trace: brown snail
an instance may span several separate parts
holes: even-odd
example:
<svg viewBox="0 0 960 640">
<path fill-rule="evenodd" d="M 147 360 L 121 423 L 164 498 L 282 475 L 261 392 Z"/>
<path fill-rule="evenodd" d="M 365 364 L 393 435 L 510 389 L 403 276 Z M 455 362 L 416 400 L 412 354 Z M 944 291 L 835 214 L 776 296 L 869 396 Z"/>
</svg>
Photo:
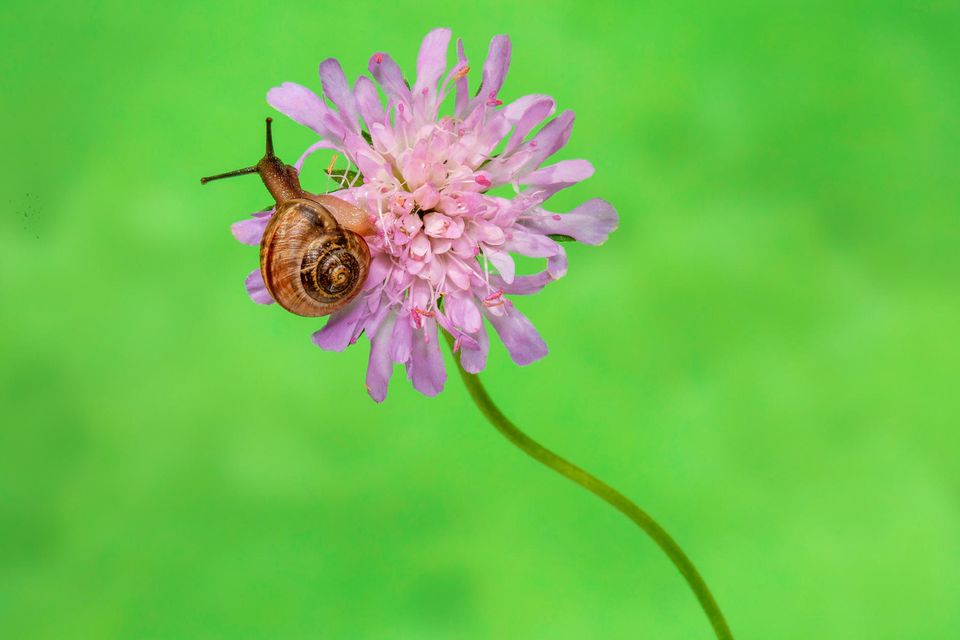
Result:
<svg viewBox="0 0 960 640">
<path fill-rule="evenodd" d="M 267 291 L 280 306 L 297 315 L 314 317 L 327 315 L 343 307 L 361 291 L 369 270 L 370 256 L 368 246 L 362 236 L 374 231 L 365 212 L 334 196 L 312 194 L 301 189 L 296 169 L 282 162 L 273 152 L 271 118 L 266 118 L 266 153 L 257 165 L 201 179 L 202 184 L 218 179 L 254 173 L 258 173 L 276 202 L 276 208 L 267 225 L 260 244 L 260 269 Z"/>
</svg>

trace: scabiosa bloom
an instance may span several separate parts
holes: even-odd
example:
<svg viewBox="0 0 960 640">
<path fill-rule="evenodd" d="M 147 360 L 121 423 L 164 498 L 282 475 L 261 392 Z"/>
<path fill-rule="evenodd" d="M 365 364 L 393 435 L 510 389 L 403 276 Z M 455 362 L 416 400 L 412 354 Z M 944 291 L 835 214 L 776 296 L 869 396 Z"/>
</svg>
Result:
<svg viewBox="0 0 960 640">
<path fill-rule="evenodd" d="M 437 332 L 450 332 L 464 369 L 475 374 L 484 368 L 490 341 L 482 318 L 488 319 L 516 364 L 527 365 L 545 356 L 548 348 L 530 321 L 515 308 L 507 296 L 533 294 L 567 272 L 566 252 L 551 236 L 564 236 L 587 244 L 600 245 L 617 226 L 617 211 L 604 200 L 592 199 L 563 215 L 542 208 L 549 196 L 591 176 L 594 168 L 585 159 L 543 164 L 567 143 L 575 116 L 568 110 L 552 119 L 557 106 L 549 95 L 528 95 L 506 104 L 498 97 L 510 60 L 511 45 L 507 36 L 496 36 L 491 42 L 476 95 L 468 93 L 470 67 L 461 41 L 457 41 L 457 63 L 445 75 L 451 30 L 438 28 L 425 36 L 418 56 L 416 81 L 411 88 L 389 54 L 374 53 L 367 67 L 388 100 L 385 108 L 373 80 L 361 75 L 351 88 L 337 59 L 327 59 L 319 67 L 323 98 L 302 86 L 289 82 L 268 91 L 268 103 L 294 120 L 313 129 L 321 137 L 294 165 L 299 170 L 307 156 L 320 149 L 335 150 L 360 170 L 357 177 L 344 180 L 334 195 L 368 212 L 376 233 L 366 236 L 372 261 L 362 293 L 312 336 L 321 349 L 341 351 L 365 333 L 372 343 L 365 386 L 376 401 L 383 401 L 394 363 L 403 363 L 414 388 L 431 397 L 442 390 L 446 376 Z M 238 241 L 258 245 L 271 212 L 262 212 L 232 226 Z M 547 260 L 544 271 L 530 275 L 516 275 L 513 254 Z M 259 303 L 271 303 L 257 269 L 245 281 L 252 298 Z M 513 197 L 494 196 L 489 191 L 502 185 L 513 185 Z M 452 115 L 440 115 L 441 105 L 453 94 Z M 549 119 L 534 136 L 530 132 Z"/>
</svg>

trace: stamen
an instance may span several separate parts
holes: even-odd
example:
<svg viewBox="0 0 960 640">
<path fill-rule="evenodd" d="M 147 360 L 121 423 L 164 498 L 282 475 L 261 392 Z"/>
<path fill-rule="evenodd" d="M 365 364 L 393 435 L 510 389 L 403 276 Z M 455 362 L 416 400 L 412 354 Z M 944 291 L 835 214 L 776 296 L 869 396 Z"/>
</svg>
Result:
<svg viewBox="0 0 960 640">
<path fill-rule="evenodd" d="M 328 175 L 332 174 L 335 164 L 338 159 L 338 154 L 334 153 L 332 157 L 328 167 L 326 171 Z"/>
<path fill-rule="evenodd" d="M 382 205 L 382 199 L 378 198 L 377 200 L 378 206 L 378 215 L 380 224 L 380 228 L 383 234 L 385 243 L 390 254 L 394 253 L 387 230 L 385 224 Z"/>
<path fill-rule="evenodd" d="M 378 64 L 382 63 L 383 57 L 383 55 L 378 53 L 374 55 L 374 61 Z"/>
<path fill-rule="evenodd" d="M 503 102 L 497 98 L 495 93 L 491 92 L 488 97 L 486 101 L 486 105 L 494 107 L 503 105 Z"/>
<path fill-rule="evenodd" d="M 470 71 L 470 67 L 467 65 L 461 69 L 454 74 L 453 77 L 454 80 L 460 80 L 464 78 Z"/>
</svg>

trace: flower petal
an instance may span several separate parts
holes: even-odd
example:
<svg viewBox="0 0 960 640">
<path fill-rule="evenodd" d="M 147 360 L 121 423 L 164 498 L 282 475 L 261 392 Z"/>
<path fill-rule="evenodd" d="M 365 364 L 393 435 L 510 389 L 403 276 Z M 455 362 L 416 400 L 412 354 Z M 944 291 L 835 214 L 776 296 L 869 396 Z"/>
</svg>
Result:
<svg viewBox="0 0 960 640">
<path fill-rule="evenodd" d="M 485 314 L 496 330 L 514 362 L 521 366 L 529 364 L 547 355 L 547 346 L 529 320 L 506 300 L 500 315 L 490 310 L 485 310 Z"/>
<path fill-rule="evenodd" d="M 489 338 L 485 327 L 481 323 L 478 331 L 475 336 L 477 344 L 477 348 L 470 348 L 462 346 L 460 352 L 460 362 L 464 369 L 469 373 L 476 374 L 484 369 L 489 349 Z"/>
<path fill-rule="evenodd" d="M 544 160 L 558 151 L 568 142 L 571 133 L 575 117 L 574 111 L 566 110 L 543 127 L 531 141 L 527 143 L 531 149 L 531 158 L 527 165 L 531 168 L 537 168 Z"/>
<path fill-rule="evenodd" d="M 515 274 L 515 263 L 513 259 L 506 250 L 498 247 L 492 247 L 488 245 L 482 245 L 483 252 L 491 264 L 495 266 L 503 279 L 508 283 L 513 281 Z"/>
<path fill-rule="evenodd" d="M 394 323 L 397 316 L 391 311 L 380 325 L 376 333 L 371 339 L 371 345 L 366 380 L 366 387 L 370 396 L 378 403 L 385 399 L 389 380 L 393 369 L 393 361 L 391 357 L 391 352 Z"/>
<path fill-rule="evenodd" d="M 259 245 L 266 227 L 273 213 L 273 208 L 269 211 L 255 213 L 252 218 L 240 221 L 231 225 L 231 232 L 238 241 L 246 245 L 255 246 Z"/>
<path fill-rule="evenodd" d="M 411 93 L 396 62 L 386 53 L 377 53 L 372 56 L 368 64 L 369 70 L 387 94 L 388 98 L 408 105 L 411 100 Z"/>
<path fill-rule="evenodd" d="M 593 166 L 588 161 L 581 159 L 566 160 L 550 165 L 538 169 L 520 179 L 520 184 L 544 187 L 556 187 L 554 191 L 571 186 L 592 176 L 594 172 Z"/>
<path fill-rule="evenodd" d="M 299 174 L 306 159 L 320 149 L 337 149 L 338 147 L 326 140 L 320 140 L 307 148 L 297 161 L 293 165 L 296 170 Z"/>
<path fill-rule="evenodd" d="M 591 199 L 565 214 L 555 214 L 541 210 L 542 213 L 522 216 L 518 221 L 527 228 L 548 234 L 557 234 L 569 236 L 580 242 L 592 245 L 599 245 L 606 241 L 610 233 L 618 228 L 618 215 L 614 207 L 607 201 L 600 199 Z"/>
<path fill-rule="evenodd" d="M 354 88 L 354 93 L 359 111 L 368 129 L 372 128 L 374 124 L 383 124 L 385 120 L 385 115 L 380 96 L 373 82 L 367 76 L 360 76 L 355 83 Z"/>
<path fill-rule="evenodd" d="M 514 295 L 528 295 L 539 292 L 545 286 L 557 278 L 552 277 L 548 270 L 532 275 L 516 276 L 511 284 L 506 282 L 499 276 L 494 274 L 490 274 L 490 284 L 504 293 Z"/>
<path fill-rule="evenodd" d="M 467 333 L 472 334 L 479 330 L 482 326 L 482 316 L 472 296 L 468 294 L 449 294 L 444 297 L 444 309 L 454 326 L 458 327 Z"/>
<path fill-rule="evenodd" d="M 415 94 L 421 93 L 423 89 L 427 89 L 432 95 L 436 93 L 437 84 L 446 67 L 446 57 L 452 30 L 445 28 L 438 28 L 431 31 L 425 36 L 418 55 L 417 66 L 417 77 L 414 89 Z"/>
<path fill-rule="evenodd" d="M 509 156 L 500 156 L 490 161 L 485 167 L 494 184 L 501 184 L 514 181 L 539 167 L 545 159 L 563 147 L 569 138 L 574 120 L 574 112 L 567 110 L 549 122 L 530 140 L 524 143 Z"/>
<path fill-rule="evenodd" d="M 322 137 L 331 138 L 337 137 L 329 127 L 329 123 L 325 117 L 330 114 L 329 110 L 320 98 L 309 89 L 298 84 L 287 82 L 278 87 L 271 88 L 267 95 L 267 100 L 270 105 L 295 121 L 311 128 Z"/>
<path fill-rule="evenodd" d="M 531 232 L 518 225 L 510 230 L 510 237 L 505 244 L 505 248 L 513 253 L 529 257 L 547 258 L 556 255 L 560 249 L 558 243 L 542 234 Z"/>
<path fill-rule="evenodd" d="M 247 276 L 244 283 L 249 295 L 254 302 L 258 304 L 271 304 L 275 302 L 267 290 L 261 274 L 260 270 L 256 269 Z"/>
<path fill-rule="evenodd" d="M 463 119 L 467 114 L 467 110 L 469 102 L 469 95 L 467 74 L 465 71 L 461 76 L 456 79 L 455 114 L 456 118 Z M 465 54 L 462 39 L 458 39 L 457 44 L 457 50 L 458 64 L 464 68 L 469 70 L 468 60 Z"/>
<path fill-rule="evenodd" d="M 428 396 L 434 396 L 442 391 L 446 378 L 446 372 L 438 340 L 437 322 L 428 318 L 424 321 L 422 330 L 414 332 L 410 359 L 407 364 L 407 374 L 415 389 Z"/>
<path fill-rule="evenodd" d="M 347 127 L 355 133 L 359 133 L 358 119 L 359 115 L 356 99 L 338 60 L 330 58 L 320 63 L 319 72 L 324 93 L 337 107 L 339 111 L 340 118 Z"/>
<path fill-rule="evenodd" d="M 479 105 L 495 98 L 501 88 L 510 63 L 511 53 L 511 43 L 509 37 L 505 35 L 497 35 L 491 41 L 483 68 L 482 82 L 477 95 L 471 102 L 470 112 Z"/>
<path fill-rule="evenodd" d="M 332 314 L 323 328 L 313 334 L 312 341 L 321 348 L 328 351 L 343 351 L 346 347 L 355 342 L 358 337 L 364 320 L 369 313 L 364 296 L 359 296 L 341 310 Z"/>
<path fill-rule="evenodd" d="M 373 257 L 370 264 L 366 281 L 363 286 L 367 291 L 378 287 L 382 285 L 389 275 L 393 265 L 389 255 L 382 253 L 376 253 Z"/>
<path fill-rule="evenodd" d="M 510 123 L 514 125 L 515 129 L 502 155 L 507 156 L 513 153 L 520 145 L 527 134 L 545 119 L 553 115 L 555 111 L 556 103 L 552 97 L 544 95 L 529 95 L 518 99 L 505 107 L 503 111 L 504 115 Z"/>
<path fill-rule="evenodd" d="M 398 316 L 393 328 L 391 339 L 391 345 L 390 354 L 393 361 L 399 363 L 405 363 L 409 362 L 412 350 L 413 328 L 412 320 L 407 312 L 405 314 Z"/>
</svg>

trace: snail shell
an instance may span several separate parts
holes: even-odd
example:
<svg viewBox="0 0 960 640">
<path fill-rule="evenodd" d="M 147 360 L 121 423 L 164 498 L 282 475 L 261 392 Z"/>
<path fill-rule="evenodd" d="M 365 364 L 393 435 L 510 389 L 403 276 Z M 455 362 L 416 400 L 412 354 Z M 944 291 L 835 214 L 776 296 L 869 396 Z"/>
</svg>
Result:
<svg viewBox="0 0 960 640">
<path fill-rule="evenodd" d="M 304 198 L 295 198 L 281 202 L 266 228 L 261 242 L 260 269 L 268 292 L 283 308 L 297 315 L 312 317 L 328 315 L 349 303 L 361 290 L 366 279 L 370 262 L 369 249 L 362 236 L 339 225 L 328 208 L 315 201 Z"/>
</svg>

